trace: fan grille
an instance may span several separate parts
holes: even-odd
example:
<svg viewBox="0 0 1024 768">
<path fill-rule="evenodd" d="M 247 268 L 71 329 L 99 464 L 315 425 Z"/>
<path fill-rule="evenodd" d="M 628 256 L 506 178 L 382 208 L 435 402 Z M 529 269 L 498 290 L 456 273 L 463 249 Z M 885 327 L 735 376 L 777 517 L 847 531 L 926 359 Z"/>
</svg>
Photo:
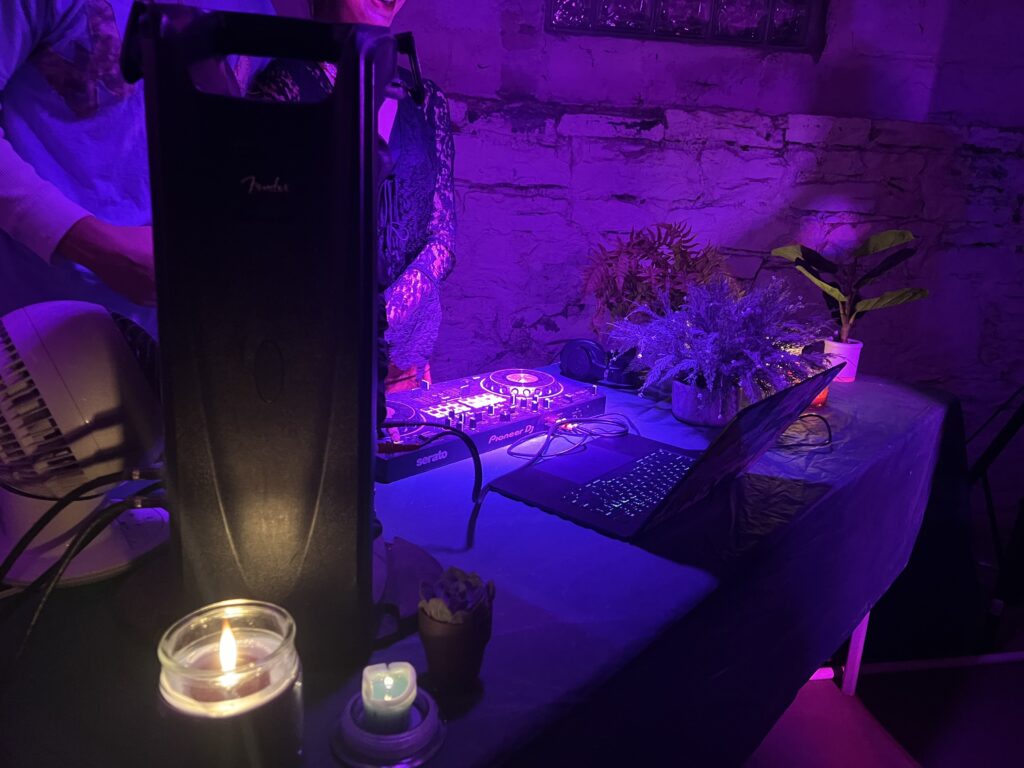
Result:
<svg viewBox="0 0 1024 768">
<path fill-rule="evenodd" d="M 73 452 L 49 410 L 24 362 L 21 358 L 4 324 L 0 321 L 0 479 L 11 486 L 27 490 L 41 485 L 76 486 L 83 475 Z"/>
</svg>

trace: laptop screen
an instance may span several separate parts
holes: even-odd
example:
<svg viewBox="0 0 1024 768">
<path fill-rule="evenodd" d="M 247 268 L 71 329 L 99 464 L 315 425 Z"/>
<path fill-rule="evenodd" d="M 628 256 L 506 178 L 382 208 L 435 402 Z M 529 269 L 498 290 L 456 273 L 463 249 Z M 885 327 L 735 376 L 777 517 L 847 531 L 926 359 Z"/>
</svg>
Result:
<svg viewBox="0 0 1024 768">
<path fill-rule="evenodd" d="M 683 480 L 669 495 L 659 509 L 648 521 L 647 528 L 660 524 L 676 513 L 706 497 L 718 483 L 736 476 L 748 468 L 775 443 L 785 430 L 798 418 L 814 399 L 836 376 L 843 366 L 841 365 L 815 375 L 796 385 L 776 393 L 741 410 L 725 427 L 694 464 Z"/>
</svg>

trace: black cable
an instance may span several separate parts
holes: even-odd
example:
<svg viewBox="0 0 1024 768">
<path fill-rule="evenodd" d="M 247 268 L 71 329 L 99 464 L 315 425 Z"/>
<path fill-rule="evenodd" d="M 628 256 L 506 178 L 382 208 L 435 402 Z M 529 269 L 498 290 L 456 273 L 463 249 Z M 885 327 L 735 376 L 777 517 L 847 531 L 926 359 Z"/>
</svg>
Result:
<svg viewBox="0 0 1024 768">
<path fill-rule="evenodd" d="M 467 525 L 466 536 L 463 549 L 460 551 L 469 551 L 475 544 L 475 537 L 476 527 L 483 501 L 489 491 L 490 485 L 484 487 L 481 496 L 472 509 Z"/>
<path fill-rule="evenodd" d="M 132 469 L 100 476 L 81 485 L 62 497 L 35 522 L 14 546 L 0 566 L 0 585 L 4 582 L 14 564 L 44 528 L 51 522 L 67 507 L 76 501 L 80 501 L 83 495 L 107 485 L 143 479 L 154 479 L 159 477 L 159 471 L 151 469 L 144 470 Z"/>
<path fill-rule="evenodd" d="M 640 436 L 640 430 L 630 418 L 624 414 L 612 412 L 594 417 L 570 418 L 562 421 L 575 425 L 573 431 L 594 437 L 619 436 L 627 434 L 631 431 Z M 606 432 L 583 429 L 579 426 L 588 424 L 605 425 L 619 428 L 614 432 Z"/>
<path fill-rule="evenodd" d="M 604 388 L 633 392 L 637 392 L 641 385 L 635 385 L 621 384 L 608 381 L 603 379 L 593 383 L 595 383 Z"/>
<path fill-rule="evenodd" d="M 401 428 L 432 428 L 453 435 L 462 441 L 469 450 L 474 466 L 475 475 L 472 496 L 474 503 L 479 500 L 483 481 L 483 471 L 481 458 L 479 450 L 473 442 L 471 437 L 462 431 L 456 428 L 438 424 L 422 422 L 389 422 L 380 425 L 382 429 Z M 433 442 L 442 436 L 438 435 L 421 442 L 417 447 Z"/>
<path fill-rule="evenodd" d="M 540 458 L 553 458 L 579 452 L 585 448 L 586 437 L 580 437 L 579 442 L 573 442 L 574 435 L 562 434 L 557 434 L 549 430 L 547 433 L 531 435 L 525 438 L 518 440 L 507 448 L 507 454 L 513 458 L 528 459 L 531 463 Z M 528 453 L 518 451 L 519 446 L 524 445 L 541 437 L 545 440 L 544 444 L 534 452 Z M 555 452 L 548 452 L 548 448 L 557 440 L 564 440 L 569 443 L 569 447 Z"/>
<path fill-rule="evenodd" d="M 482 464 L 474 463 L 474 483 L 471 492 L 471 501 L 475 502 L 479 497 L 482 484 Z M 445 429 L 418 442 L 416 447 L 421 448 L 448 437 L 451 433 Z"/>
<path fill-rule="evenodd" d="M 548 426 L 547 432 L 527 435 L 515 441 L 506 448 L 507 454 L 514 458 L 529 459 L 531 464 L 540 458 L 546 456 L 547 446 L 563 435 L 557 435 L 563 420 L 559 419 Z M 531 453 L 522 453 L 517 451 L 518 447 L 541 438 L 545 439 L 544 444 L 537 450 Z M 574 444 L 571 448 L 553 455 L 561 455 L 572 452 L 578 448 L 580 444 Z M 568 441 L 568 436 L 564 436 Z"/>
<path fill-rule="evenodd" d="M 45 588 L 27 627 L 15 656 L 15 662 L 20 658 L 50 596 L 74 558 L 83 550 L 108 526 L 127 510 L 141 507 L 145 495 L 160 487 L 162 483 L 155 483 L 143 489 L 130 500 L 115 503 L 94 513 L 87 526 L 74 537 L 60 559 L 30 585 L 24 592 L 33 591 L 45 582 Z"/>
<path fill-rule="evenodd" d="M 462 549 L 439 547 L 437 549 L 447 552 L 468 552 L 475 544 L 476 528 L 482 505 L 491 487 L 483 485 L 483 469 L 479 450 L 468 434 L 456 428 L 438 424 L 423 422 L 387 422 L 381 424 L 381 429 L 406 428 L 434 428 L 443 433 L 431 436 L 417 444 L 417 448 L 427 445 L 448 434 L 455 436 L 467 446 L 474 464 L 474 483 L 472 495 L 473 506 L 468 520 L 465 540 Z M 550 427 L 545 445 L 539 453 L 532 457 L 528 465 L 541 459 L 552 437 L 566 437 L 553 434 L 565 424 L 581 425 L 588 424 L 600 424 L 614 426 L 625 431 L 602 433 L 592 430 L 582 430 L 580 447 L 586 441 L 597 437 L 628 433 L 630 429 L 639 433 L 634 423 L 626 415 L 613 413 L 598 417 L 589 417 L 557 420 Z M 520 440 L 510 446 L 509 451 L 526 441 Z M 536 439 L 540 435 L 532 435 L 525 440 Z"/>
<path fill-rule="evenodd" d="M 29 638 L 41 615 L 44 607 L 64 572 L 74 558 L 80 552 L 84 542 L 88 543 L 118 516 L 123 513 L 133 505 L 129 502 L 122 502 L 103 508 L 98 516 L 93 519 L 88 526 L 78 533 L 59 560 L 45 572 L 44 576 L 48 576 L 40 601 L 37 605 L 14 658 L 16 662 L 21 656 L 28 642 Z"/>
<path fill-rule="evenodd" d="M 483 501 L 490 487 L 483 486 L 483 473 L 482 462 L 479 450 L 470 436 L 456 428 L 438 424 L 419 422 L 386 422 L 381 425 L 381 429 L 402 428 L 433 428 L 439 430 L 440 434 L 431 436 L 419 443 L 417 447 L 429 444 L 449 434 L 461 440 L 468 447 L 474 466 L 474 481 L 472 493 L 473 507 L 467 525 L 466 538 L 462 549 L 452 549 L 440 547 L 441 551 L 460 552 L 471 550 L 475 543 L 475 528 Z"/>
<path fill-rule="evenodd" d="M 59 497 L 44 496 L 25 491 L 16 487 L 0 481 L 0 489 L 17 496 L 33 500 L 54 502 L 59 501 Z M 81 501 L 97 498 L 101 498 L 103 494 L 98 494 L 93 496 L 82 498 Z"/>
<path fill-rule="evenodd" d="M 511 456 L 530 459 L 525 466 L 529 466 L 543 459 L 565 454 L 582 447 L 587 441 L 599 437 L 615 436 L 617 434 L 628 434 L 630 429 L 639 434 L 639 430 L 631 420 L 623 414 L 610 413 L 601 417 L 569 418 L 556 420 L 549 428 L 545 438 L 545 442 L 539 451 L 531 456 L 516 455 L 513 450 L 529 440 L 537 439 L 541 435 L 533 435 L 515 442 L 507 450 Z M 592 430 L 583 430 L 581 441 L 572 448 L 557 454 L 546 455 L 546 449 L 554 439 L 561 437 L 568 439 L 565 435 L 554 434 L 566 425 L 575 425 L 572 431 L 579 431 L 579 425 L 591 423 L 616 426 L 626 431 L 602 433 Z M 465 542 L 462 549 L 440 548 L 444 551 L 461 552 L 470 550 L 475 544 L 475 535 L 482 504 L 490 489 L 490 484 L 483 487 L 473 507 L 467 525 Z"/>
<path fill-rule="evenodd" d="M 59 561 L 54 563 L 29 584 L 23 588 L 22 592 L 31 593 L 36 591 L 47 583 L 57 571 L 59 565 Z M 89 525 L 99 514 L 103 514 L 106 510 L 110 509 L 115 505 L 111 505 L 95 512 L 85 521 Z M 147 487 L 140 492 L 148 493 L 161 486 L 157 483 Z M 65 555 L 73 544 L 74 538 L 65 551 Z M 128 503 L 128 499 L 121 502 L 116 502 L 116 504 Z M 82 533 L 80 531 L 76 538 Z"/>
<path fill-rule="evenodd" d="M 54 563 L 45 571 L 38 576 L 29 584 L 22 588 L 11 587 L 18 592 L 12 596 L 17 599 L 12 601 L 15 610 L 26 598 L 29 597 L 46 583 L 53 575 L 57 569 L 57 563 Z M 149 494 L 162 487 L 162 483 L 158 482 L 150 485 L 140 490 L 138 494 L 133 494 L 132 498 L 135 499 L 145 494 Z M 93 512 L 83 521 L 87 523 L 99 513 Z M 5 618 L 14 609 L 9 609 L 3 618 Z"/>
<path fill-rule="evenodd" d="M 590 440 L 598 438 L 624 436 L 632 431 L 639 435 L 639 430 L 629 417 L 618 413 L 609 413 L 601 416 L 572 418 L 561 418 L 552 423 L 544 437 L 545 442 L 535 453 L 528 454 L 517 451 L 518 447 L 530 441 L 538 439 L 542 435 L 530 435 L 520 439 L 508 447 L 507 452 L 511 457 L 529 459 L 526 467 L 531 466 L 541 460 L 570 454 L 583 449 Z M 548 453 L 549 446 L 557 439 L 564 439 L 571 443 L 570 448 L 554 453 Z M 588 428 L 587 424 L 614 427 L 611 431 Z M 579 442 L 572 443 L 574 437 L 580 437 Z"/>
</svg>

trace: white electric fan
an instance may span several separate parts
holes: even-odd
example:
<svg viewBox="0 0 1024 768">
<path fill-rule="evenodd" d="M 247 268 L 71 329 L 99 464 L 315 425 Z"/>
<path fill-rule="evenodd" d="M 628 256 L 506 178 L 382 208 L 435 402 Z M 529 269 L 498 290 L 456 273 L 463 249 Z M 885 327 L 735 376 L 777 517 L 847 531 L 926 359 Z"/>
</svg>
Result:
<svg viewBox="0 0 1024 768">
<path fill-rule="evenodd" d="M 0 482 L 8 488 L 0 488 L 0 560 L 5 559 L 17 542 L 55 501 L 89 480 L 128 469 L 152 467 L 160 452 L 163 428 L 155 382 L 148 379 L 139 358 L 155 354 L 153 341 L 137 326 L 95 304 L 67 301 L 35 304 L 0 317 Z M 132 509 L 123 514 L 72 561 L 60 584 L 84 583 L 112 576 L 166 540 L 168 533 L 167 512 L 161 509 Z M 41 531 L 12 567 L 5 581 L 10 584 L 30 583 L 58 560 L 78 530 L 88 523 L 90 514 L 104 503 L 109 487 L 72 504 Z"/>
</svg>

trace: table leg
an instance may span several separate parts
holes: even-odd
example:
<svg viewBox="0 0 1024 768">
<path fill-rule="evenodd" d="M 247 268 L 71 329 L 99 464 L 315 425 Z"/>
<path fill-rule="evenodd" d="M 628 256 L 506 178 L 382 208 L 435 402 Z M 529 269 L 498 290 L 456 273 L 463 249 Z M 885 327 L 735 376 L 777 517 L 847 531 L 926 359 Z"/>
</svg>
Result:
<svg viewBox="0 0 1024 768">
<path fill-rule="evenodd" d="M 849 648 L 845 665 L 843 671 L 841 687 L 842 693 L 849 696 L 855 696 L 870 615 L 869 611 L 855 629 L 850 639 Z"/>
</svg>

